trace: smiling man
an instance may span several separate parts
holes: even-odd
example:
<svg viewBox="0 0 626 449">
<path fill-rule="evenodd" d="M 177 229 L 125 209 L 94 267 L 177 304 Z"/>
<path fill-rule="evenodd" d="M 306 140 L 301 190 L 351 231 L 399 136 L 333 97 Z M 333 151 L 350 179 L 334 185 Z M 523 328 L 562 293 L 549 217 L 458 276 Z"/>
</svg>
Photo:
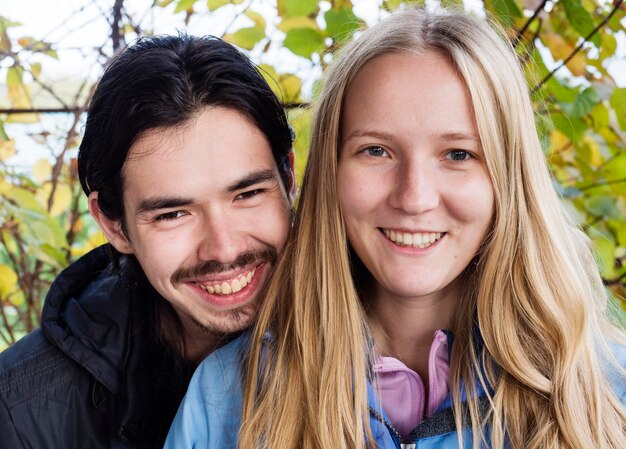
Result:
<svg viewBox="0 0 626 449">
<path fill-rule="evenodd" d="M 252 324 L 262 291 L 286 239 L 294 190 L 292 139 L 282 107 L 252 63 L 230 45 L 216 38 L 170 37 L 144 38 L 121 54 L 105 72 L 92 101 L 79 154 L 79 175 L 91 213 L 109 242 L 81 258 L 58 276 L 46 299 L 40 327 L 0 355 L 0 448 L 162 448 L 165 436 L 194 369 L 201 359 Z"/>
</svg>

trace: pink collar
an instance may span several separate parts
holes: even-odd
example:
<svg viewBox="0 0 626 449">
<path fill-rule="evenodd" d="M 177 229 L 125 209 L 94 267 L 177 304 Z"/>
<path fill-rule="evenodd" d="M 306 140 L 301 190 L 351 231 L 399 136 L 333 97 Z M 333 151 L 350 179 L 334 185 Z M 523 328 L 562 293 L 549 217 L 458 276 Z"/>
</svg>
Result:
<svg viewBox="0 0 626 449">
<path fill-rule="evenodd" d="M 423 381 L 417 373 L 409 368 L 399 360 L 392 357 L 378 357 L 377 362 L 373 368 L 376 375 L 377 385 L 380 395 L 383 409 L 393 425 L 404 438 L 408 438 L 411 431 L 425 418 L 433 415 L 449 393 L 449 363 L 447 337 L 444 331 L 437 330 L 429 353 L 428 370 L 429 376 L 428 395 Z"/>
</svg>

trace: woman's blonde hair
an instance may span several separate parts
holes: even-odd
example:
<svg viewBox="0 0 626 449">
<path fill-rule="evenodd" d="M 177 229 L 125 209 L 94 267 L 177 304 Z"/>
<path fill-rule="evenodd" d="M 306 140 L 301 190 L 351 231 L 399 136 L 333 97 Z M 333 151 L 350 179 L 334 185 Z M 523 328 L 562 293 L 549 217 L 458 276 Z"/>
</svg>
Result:
<svg viewBox="0 0 626 449">
<path fill-rule="evenodd" d="M 622 338 L 606 318 L 607 297 L 585 235 L 570 222 L 554 189 L 539 142 L 527 88 L 513 48 L 496 27 L 462 13 L 408 9 L 395 13 L 348 44 L 329 70 L 314 119 L 311 147 L 296 221 L 282 259 L 270 285 L 254 332 L 245 371 L 243 416 L 240 449 L 346 449 L 374 447 L 368 419 L 367 383 L 370 378 L 369 338 L 365 310 L 357 292 L 337 192 L 337 166 L 340 148 L 342 101 L 351 82 L 362 67 L 377 56 L 394 52 L 417 54 L 434 51 L 447 56 L 464 81 L 470 97 L 495 196 L 494 224 L 477 257 L 464 274 L 466 282 L 451 327 L 454 337 L 451 353 L 450 381 L 459 441 L 462 425 L 472 426 L 474 448 L 484 443 L 493 448 L 626 448 L 626 415 L 607 379 L 610 367 L 622 374 L 606 341 Z M 477 386 L 486 389 L 490 407 L 478 410 Z M 461 390 L 468 396 L 467 412 L 462 412 Z"/>
</svg>

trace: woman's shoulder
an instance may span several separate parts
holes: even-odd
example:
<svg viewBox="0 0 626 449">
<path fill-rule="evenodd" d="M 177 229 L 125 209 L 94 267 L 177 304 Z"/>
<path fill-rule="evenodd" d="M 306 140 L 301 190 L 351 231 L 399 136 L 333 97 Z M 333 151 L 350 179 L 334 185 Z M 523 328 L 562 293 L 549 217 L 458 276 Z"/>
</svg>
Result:
<svg viewBox="0 0 626 449">
<path fill-rule="evenodd" d="M 625 407 L 626 407 L 626 346 L 622 343 L 611 341 L 609 344 L 613 359 L 609 365 L 608 372 L 609 380 L 611 383 L 614 391 Z"/>
<path fill-rule="evenodd" d="M 240 382 L 241 368 L 243 361 L 250 339 L 250 335 L 246 332 L 209 355 L 201 362 L 193 376 L 192 381 L 201 391 L 202 395 L 206 397 L 207 393 L 221 394 Z"/>
<path fill-rule="evenodd" d="M 176 449 L 198 447 L 232 449 L 236 447 L 236 437 L 240 425 L 242 401 L 241 376 L 241 366 L 249 339 L 248 334 L 243 334 L 221 348 L 215 351 L 201 362 L 194 374 L 172 425 L 164 449 Z"/>
</svg>

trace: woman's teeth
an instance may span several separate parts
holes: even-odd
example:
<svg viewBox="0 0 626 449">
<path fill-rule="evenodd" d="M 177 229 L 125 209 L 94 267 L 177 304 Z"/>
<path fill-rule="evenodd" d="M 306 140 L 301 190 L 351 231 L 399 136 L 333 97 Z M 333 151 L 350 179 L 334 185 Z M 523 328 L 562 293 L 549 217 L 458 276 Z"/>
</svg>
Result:
<svg viewBox="0 0 626 449">
<path fill-rule="evenodd" d="M 390 240 L 399 245 L 404 246 L 409 246 L 419 248 L 425 248 L 430 246 L 440 239 L 443 233 L 406 233 L 383 229 L 384 233 Z"/>
</svg>

